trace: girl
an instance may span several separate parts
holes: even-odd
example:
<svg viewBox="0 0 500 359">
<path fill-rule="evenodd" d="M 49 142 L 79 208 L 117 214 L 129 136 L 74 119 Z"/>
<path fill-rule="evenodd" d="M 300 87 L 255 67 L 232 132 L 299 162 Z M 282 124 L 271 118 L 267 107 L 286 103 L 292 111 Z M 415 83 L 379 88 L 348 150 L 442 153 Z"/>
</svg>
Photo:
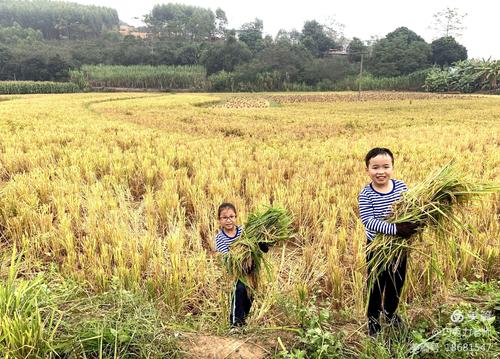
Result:
<svg viewBox="0 0 500 359">
<path fill-rule="evenodd" d="M 243 227 L 237 225 L 237 214 L 235 206 L 230 203 L 222 203 L 218 209 L 218 218 L 220 226 L 220 229 L 215 237 L 216 251 L 226 255 L 229 252 L 231 244 L 240 237 L 243 231 Z M 249 314 L 252 303 L 252 299 L 245 284 L 238 279 L 234 285 L 232 296 L 230 312 L 230 323 L 232 327 L 238 327 L 244 325 L 247 315 Z M 268 246 L 264 243 L 259 243 L 260 249 L 264 252 L 268 252 Z"/>
</svg>

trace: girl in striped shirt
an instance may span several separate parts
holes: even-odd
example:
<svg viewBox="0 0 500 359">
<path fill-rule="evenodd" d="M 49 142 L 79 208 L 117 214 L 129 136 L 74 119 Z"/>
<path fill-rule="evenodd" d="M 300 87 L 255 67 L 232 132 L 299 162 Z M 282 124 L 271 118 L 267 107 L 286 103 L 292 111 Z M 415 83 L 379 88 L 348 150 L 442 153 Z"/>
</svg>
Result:
<svg viewBox="0 0 500 359">
<path fill-rule="evenodd" d="M 408 239 L 416 231 L 417 225 L 408 222 L 395 224 L 387 223 L 386 218 L 391 214 L 391 205 L 400 198 L 401 194 L 407 190 L 407 186 L 403 181 L 392 179 L 394 160 L 392 152 L 386 148 L 372 148 L 365 157 L 366 171 L 372 182 L 363 188 L 359 195 L 359 212 L 361 220 L 364 226 L 368 243 L 375 239 L 377 233 L 400 236 Z M 406 273 L 406 256 L 398 263 L 391 263 L 379 276 L 368 296 L 368 333 L 372 336 L 379 332 L 381 328 L 379 319 L 382 308 L 382 296 L 383 298 L 383 309 L 387 318 L 392 325 L 401 325 L 401 319 L 396 313 Z M 371 254 L 368 250 L 367 255 L 367 263 L 371 258 Z"/>
<path fill-rule="evenodd" d="M 220 229 L 215 237 L 215 243 L 216 251 L 226 255 L 229 252 L 231 244 L 240 237 L 243 231 L 243 227 L 237 225 L 237 218 L 236 209 L 234 205 L 230 203 L 222 203 L 218 209 L 218 218 L 220 226 Z M 230 315 L 230 323 L 232 327 L 238 327 L 244 325 L 252 305 L 252 299 L 244 283 L 238 279 L 234 284 L 231 302 Z M 259 248 L 264 252 L 268 252 L 268 246 L 264 243 L 259 243 Z"/>
</svg>

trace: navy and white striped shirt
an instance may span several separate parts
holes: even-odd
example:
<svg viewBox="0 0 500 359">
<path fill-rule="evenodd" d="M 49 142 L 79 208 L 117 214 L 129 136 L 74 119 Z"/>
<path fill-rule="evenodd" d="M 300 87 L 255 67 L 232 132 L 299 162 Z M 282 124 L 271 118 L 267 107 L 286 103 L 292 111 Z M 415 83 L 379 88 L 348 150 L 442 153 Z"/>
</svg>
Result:
<svg viewBox="0 0 500 359">
<path fill-rule="evenodd" d="M 228 253 L 230 244 L 240 237 L 241 233 L 243 232 L 243 228 L 241 226 L 237 226 L 235 236 L 231 237 L 226 234 L 222 228 L 215 236 L 216 251 L 220 252 L 224 254 Z"/>
<path fill-rule="evenodd" d="M 360 193 L 358 198 L 359 202 L 359 215 L 364 226 L 368 242 L 372 241 L 375 237 L 377 233 L 380 233 L 392 235 L 396 235 L 396 225 L 388 223 L 384 220 L 391 214 L 391 205 L 400 198 L 402 193 L 408 190 L 408 189 L 405 183 L 399 180 L 391 179 L 394 188 L 388 193 L 380 193 L 375 190 L 371 183 L 364 187 Z"/>
</svg>

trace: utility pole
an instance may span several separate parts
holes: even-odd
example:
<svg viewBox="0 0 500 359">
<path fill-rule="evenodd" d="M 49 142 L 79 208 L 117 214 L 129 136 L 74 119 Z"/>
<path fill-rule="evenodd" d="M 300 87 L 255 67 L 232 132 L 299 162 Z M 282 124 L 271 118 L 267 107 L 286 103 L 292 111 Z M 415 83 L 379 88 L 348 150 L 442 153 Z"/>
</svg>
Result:
<svg viewBox="0 0 500 359">
<path fill-rule="evenodd" d="M 363 73 L 363 64 L 364 54 L 366 53 L 361 53 L 360 66 L 360 70 L 358 84 L 358 100 L 362 99 L 361 98 L 361 85 Z"/>
<path fill-rule="evenodd" d="M 331 57 L 332 56 L 336 56 L 338 55 L 342 56 L 355 55 L 361 55 L 360 64 L 360 69 L 358 81 L 358 100 L 361 100 L 361 94 L 362 88 L 361 84 L 363 72 L 363 67 L 364 55 L 369 54 L 366 52 L 354 52 L 348 53 L 344 51 L 336 51 L 334 52 L 330 52 Z"/>
</svg>

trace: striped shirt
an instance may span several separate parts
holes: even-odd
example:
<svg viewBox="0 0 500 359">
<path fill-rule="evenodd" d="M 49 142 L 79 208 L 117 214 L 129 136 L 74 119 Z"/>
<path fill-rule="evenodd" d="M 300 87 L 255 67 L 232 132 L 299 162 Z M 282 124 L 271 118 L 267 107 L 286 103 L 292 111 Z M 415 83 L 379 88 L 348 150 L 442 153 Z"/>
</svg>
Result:
<svg viewBox="0 0 500 359">
<path fill-rule="evenodd" d="M 408 189 L 405 183 L 399 180 L 391 179 L 394 188 L 388 193 L 380 193 L 375 190 L 371 183 L 364 187 L 360 193 L 358 198 L 359 202 L 359 215 L 364 226 L 368 242 L 372 241 L 375 237 L 377 233 L 380 233 L 392 235 L 396 235 L 396 225 L 386 222 L 385 220 L 391 213 L 391 205 L 400 198 L 402 193 L 408 190 Z"/>
<path fill-rule="evenodd" d="M 224 231 L 222 228 L 215 236 L 216 251 L 220 252 L 224 254 L 225 254 L 229 252 L 229 247 L 232 242 L 239 238 L 244 229 L 240 226 L 236 226 L 236 234 L 232 237 L 228 236 Z"/>
</svg>

